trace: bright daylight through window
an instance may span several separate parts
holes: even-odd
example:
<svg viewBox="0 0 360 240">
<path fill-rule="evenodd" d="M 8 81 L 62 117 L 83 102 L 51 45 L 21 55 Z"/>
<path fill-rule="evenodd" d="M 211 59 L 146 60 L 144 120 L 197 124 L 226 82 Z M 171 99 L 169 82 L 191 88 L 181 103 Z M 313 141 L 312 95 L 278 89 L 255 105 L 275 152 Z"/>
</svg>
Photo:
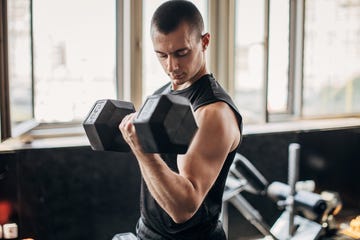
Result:
<svg viewBox="0 0 360 240">
<path fill-rule="evenodd" d="M 338 1 L 319 0 L 315 1 L 306 1 L 304 56 L 304 101 L 303 114 L 307 116 L 360 113 L 360 1 Z"/>
<path fill-rule="evenodd" d="M 32 102 L 33 98 L 32 93 L 32 85 L 31 54 L 31 23 L 30 0 L 14 0 L 8 2 L 8 63 L 9 79 L 11 123 L 12 127 L 14 127 L 20 123 L 29 120 L 33 118 L 33 106 Z"/>
<path fill-rule="evenodd" d="M 116 94 L 115 65 L 116 54 L 115 41 L 116 22 L 115 13 L 115 1 L 87 0 L 63 0 L 59 1 L 37 0 L 33 2 L 34 73 L 34 86 L 35 118 L 42 122 L 53 122 L 82 121 L 95 101 L 101 98 L 115 98 Z"/>
<path fill-rule="evenodd" d="M 227 1 L 223 6 L 235 6 L 219 8 L 220 1 L 193 0 L 203 15 L 205 23 L 205 31 L 210 31 L 212 48 L 207 53 L 209 66 L 216 66 L 211 71 L 219 75 L 219 69 L 229 72 L 232 79 L 217 76 L 231 94 L 243 116 L 245 124 L 262 123 L 270 121 L 286 121 L 291 119 L 322 118 L 353 116 L 360 113 L 360 0 L 329 0 L 303 1 L 276 0 L 245 0 Z M 32 119 L 42 123 L 81 123 L 95 101 L 102 98 L 116 98 L 124 94 L 136 102 L 142 102 L 157 89 L 169 80 L 154 53 L 149 30 L 151 17 L 155 8 L 165 0 L 104 1 L 98 0 L 7 0 L 7 19 L 8 57 L 7 62 L 1 64 L 8 67 L 9 85 L 9 112 L 1 109 L 2 116 L 10 116 L 11 128 Z M 129 61 L 119 62 L 117 67 L 116 59 L 124 60 L 129 49 L 135 50 L 142 62 L 142 70 L 131 64 L 133 71 L 141 71 L 141 77 L 136 79 L 132 74 L 119 80 L 121 71 L 128 70 Z M 218 63 L 223 60 L 221 53 L 232 52 L 226 56 L 230 63 L 228 67 Z M 134 35 L 141 37 L 138 44 L 130 44 L 127 40 Z M 120 12 L 127 10 L 121 4 L 135 6 L 138 11 Z M 134 88 L 130 89 L 132 85 L 121 86 L 121 81 L 135 83 Z M 130 27 L 135 23 L 142 31 L 136 31 Z M 127 32 L 120 30 L 123 25 L 128 27 Z M 301 16 L 301 20 L 295 21 L 294 15 Z M 9 126 L 2 121 L 2 129 Z M 300 37 L 295 40 L 294 36 L 299 33 Z M 217 30 L 227 28 L 228 32 Z M 137 12 L 142 10 L 142 16 Z"/>
</svg>

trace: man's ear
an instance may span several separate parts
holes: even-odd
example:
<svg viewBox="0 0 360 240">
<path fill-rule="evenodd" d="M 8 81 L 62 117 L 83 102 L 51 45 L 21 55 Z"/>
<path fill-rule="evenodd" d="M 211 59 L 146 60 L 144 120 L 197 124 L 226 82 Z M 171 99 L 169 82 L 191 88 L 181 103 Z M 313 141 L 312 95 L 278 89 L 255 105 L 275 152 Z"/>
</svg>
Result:
<svg viewBox="0 0 360 240">
<path fill-rule="evenodd" d="M 201 39 L 202 41 L 202 45 L 203 51 L 206 50 L 209 44 L 210 40 L 210 34 L 208 33 L 206 33 L 202 35 Z"/>
</svg>

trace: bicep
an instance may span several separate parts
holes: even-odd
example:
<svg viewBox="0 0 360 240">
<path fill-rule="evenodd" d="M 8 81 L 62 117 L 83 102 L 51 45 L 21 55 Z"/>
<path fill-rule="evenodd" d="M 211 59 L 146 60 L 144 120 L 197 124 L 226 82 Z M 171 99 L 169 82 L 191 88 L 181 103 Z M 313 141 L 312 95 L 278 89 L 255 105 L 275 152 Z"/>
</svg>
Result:
<svg viewBox="0 0 360 240">
<path fill-rule="evenodd" d="M 196 118 L 198 122 L 199 128 L 186 154 L 179 157 L 178 161 L 179 173 L 191 182 L 202 200 L 209 190 L 215 181 L 234 142 L 234 127 L 237 123 L 233 113 L 226 103 L 221 102 L 210 105 L 203 109 L 199 109 L 196 113 Z"/>
</svg>

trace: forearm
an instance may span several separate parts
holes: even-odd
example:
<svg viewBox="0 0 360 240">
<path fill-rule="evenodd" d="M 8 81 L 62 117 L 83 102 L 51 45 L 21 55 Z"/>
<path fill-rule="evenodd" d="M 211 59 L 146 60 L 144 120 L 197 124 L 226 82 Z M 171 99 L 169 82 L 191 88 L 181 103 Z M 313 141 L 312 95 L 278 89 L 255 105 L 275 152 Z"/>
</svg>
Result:
<svg viewBox="0 0 360 240">
<path fill-rule="evenodd" d="M 171 170 L 158 154 L 148 154 L 143 152 L 141 145 L 138 140 L 134 126 L 132 122 L 136 115 L 137 114 L 128 114 L 122 121 L 119 126 L 119 128 L 122 133 L 124 139 L 129 145 L 138 161 L 142 175 L 151 194 L 156 201 L 172 218 L 176 222 L 183 222 L 190 218 L 196 211 L 200 205 L 203 197 L 189 179 Z"/>
<path fill-rule="evenodd" d="M 162 208 L 171 216 L 174 221 L 179 223 L 188 220 L 196 211 L 200 205 L 201 201 L 197 196 L 196 190 L 191 181 L 171 170 L 161 158 L 159 154 L 146 154 L 135 151 L 134 154 L 138 160 L 141 172 L 145 182 L 146 182 L 147 186 L 153 197 Z"/>
</svg>

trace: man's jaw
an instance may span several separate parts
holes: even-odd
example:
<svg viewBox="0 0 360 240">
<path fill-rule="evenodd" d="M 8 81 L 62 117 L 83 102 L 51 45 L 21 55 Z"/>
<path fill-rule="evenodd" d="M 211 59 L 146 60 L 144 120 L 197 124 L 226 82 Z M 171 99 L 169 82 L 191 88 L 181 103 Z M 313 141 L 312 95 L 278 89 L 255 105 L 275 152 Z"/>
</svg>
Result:
<svg viewBox="0 0 360 240">
<path fill-rule="evenodd" d="M 180 81 L 184 79 L 185 77 L 185 73 L 180 73 L 178 74 L 170 74 L 170 76 L 173 80 L 177 81 L 175 80 L 180 80 Z"/>
</svg>

